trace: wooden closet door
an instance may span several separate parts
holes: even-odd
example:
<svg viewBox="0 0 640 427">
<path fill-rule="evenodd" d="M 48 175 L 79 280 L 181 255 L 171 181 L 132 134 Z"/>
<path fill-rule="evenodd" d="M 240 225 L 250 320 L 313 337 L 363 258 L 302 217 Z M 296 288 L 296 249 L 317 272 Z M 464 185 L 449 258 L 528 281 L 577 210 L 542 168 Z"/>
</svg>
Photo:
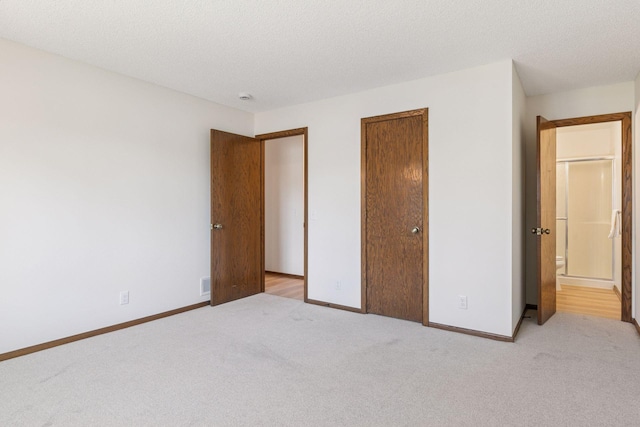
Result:
<svg viewBox="0 0 640 427">
<path fill-rule="evenodd" d="M 426 109 L 417 114 L 403 113 L 393 115 L 363 119 L 363 154 L 365 158 L 365 221 L 364 246 L 366 289 L 366 312 L 413 321 L 426 322 L 424 314 L 426 295 L 426 253 L 427 245 L 425 201 L 427 180 L 425 155 L 426 137 Z"/>
</svg>

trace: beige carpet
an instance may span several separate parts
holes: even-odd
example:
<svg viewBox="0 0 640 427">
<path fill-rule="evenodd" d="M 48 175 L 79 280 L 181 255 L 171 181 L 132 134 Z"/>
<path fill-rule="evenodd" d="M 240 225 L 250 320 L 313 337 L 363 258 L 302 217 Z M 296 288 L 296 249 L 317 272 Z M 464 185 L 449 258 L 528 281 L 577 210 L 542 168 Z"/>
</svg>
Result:
<svg viewBox="0 0 640 427">
<path fill-rule="evenodd" d="M 505 343 L 424 327 L 416 323 L 308 305 L 296 300 L 262 294 L 214 308 L 208 307 L 0 363 L 0 426 L 444 426 L 634 426 L 640 423 L 640 338 L 632 325 L 611 320 L 559 312 L 542 328 L 527 318 L 515 343 Z"/>
</svg>

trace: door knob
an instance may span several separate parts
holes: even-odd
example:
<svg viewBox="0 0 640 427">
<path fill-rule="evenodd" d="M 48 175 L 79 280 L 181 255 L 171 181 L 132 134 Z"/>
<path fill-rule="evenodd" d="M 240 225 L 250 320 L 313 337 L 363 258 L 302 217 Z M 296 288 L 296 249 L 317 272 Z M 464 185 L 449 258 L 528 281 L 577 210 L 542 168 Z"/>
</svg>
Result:
<svg viewBox="0 0 640 427">
<path fill-rule="evenodd" d="M 218 229 L 218 230 L 223 228 L 222 224 L 216 223 L 218 224 L 215 224 L 213 225 L 213 229 Z"/>
<path fill-rule="evenodd" d="M 414 228 L 410 231 L 414 234 L 416 234 L 420 232 L 420 228 L 416 226 L 417 227 L 412 227 Z"/>
</svg>

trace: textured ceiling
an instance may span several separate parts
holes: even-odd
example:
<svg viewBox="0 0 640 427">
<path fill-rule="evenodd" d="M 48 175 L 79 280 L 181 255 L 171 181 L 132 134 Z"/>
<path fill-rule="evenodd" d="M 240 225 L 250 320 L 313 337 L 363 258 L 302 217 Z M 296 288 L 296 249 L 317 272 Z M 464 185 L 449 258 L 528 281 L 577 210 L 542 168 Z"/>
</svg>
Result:
<svg viewBox="0 0 640 427">
<path fill-rule="evenodd" d="M 247 111 L 263 111 L 513 58 L 527 94 L 534 95 L 632 80 L 640 70 L 640 0 L 231 0 L 0 0 L 0 37 Z M 238 92 L 249 92 L 255 97 L 250 101 L 238 101 Z"/>
</svg>

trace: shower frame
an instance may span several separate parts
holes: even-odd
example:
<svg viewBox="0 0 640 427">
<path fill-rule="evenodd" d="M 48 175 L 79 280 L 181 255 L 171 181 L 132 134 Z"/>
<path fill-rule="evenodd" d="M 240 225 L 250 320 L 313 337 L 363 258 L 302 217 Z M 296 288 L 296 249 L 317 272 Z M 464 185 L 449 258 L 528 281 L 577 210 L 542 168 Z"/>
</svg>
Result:
<svg viewBox="0 0 640 427">
<path fill-rule="evenodd" d="M 560 159 L 556 159 L 556 164 L 564 163 L 565 185 L 564 183 L 565 190 L 564 205 L 565 217 L 556 217 L 556 221 L 564 221 L 565 234 L 564 251 L 564 273 L 562 276 L 570 278 L 615 281 L 615 272 L 616 260 L 615 247 L 616 241 L 614 237 L 611 242 L 612 261 L 611 266 L 611 277 L 608 278 L 572 275 L 568 275 L 569 265 L 569 222 L 568 212 L 570 192 L 569 191 L 569 163 L 576 163 L 600 161 L 611 161 L 611 205 L 613 210 L 616 205 L 616 199 L 617 195 L 616 188 L 616 179 L 615 156 L 594 156 L 587 157 Z"/>
</svg>

